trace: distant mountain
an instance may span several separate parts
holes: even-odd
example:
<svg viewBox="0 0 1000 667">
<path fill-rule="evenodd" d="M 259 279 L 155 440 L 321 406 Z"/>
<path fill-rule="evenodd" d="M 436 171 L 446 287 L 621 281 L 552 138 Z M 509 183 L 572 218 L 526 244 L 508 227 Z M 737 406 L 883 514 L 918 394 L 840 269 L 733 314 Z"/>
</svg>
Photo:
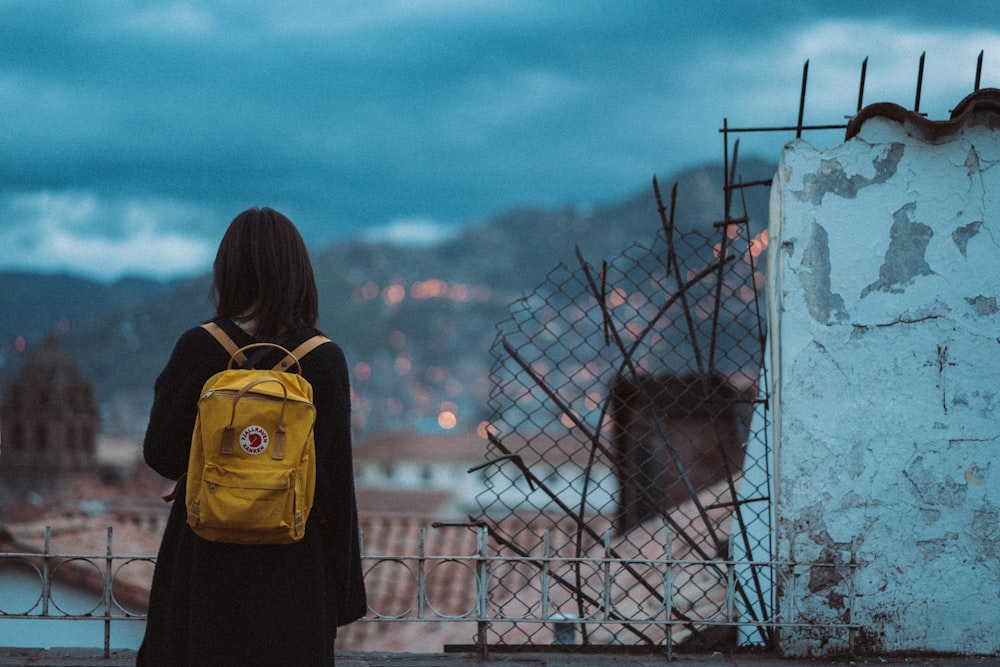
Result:
<svg viewBox="0 0 1000 667">
<path fill-rule="evenodd" d="M 651 181 L 627 199 L 588 211 L 572 207 L 556 210 L 521 208 L 504 213 L 482 224 L 470 227 L 447 243 L 431 248 L 409 248 L 355 241 L 331 247 L 319 255 L 319 261 L 352 266 L 370 276 L 387 277 L 405 267 L 407 277 L 439 275 L 455 281 L 487 284 L 496 289 L 520 291 L 534 287 L 559 263 L 576 264 L 574 249 L 578 244 L 586 260 L 594 262 L 609 258 L 635 243 L 650 245 L 661 226 Z M 698 230 L 711 234 L 713 223 L 724 218 L 722 167 L 706 167 L 683 172 L 673 179 L 659 178 L 665 206 L 669 207 L 671 188 L 676 181 L 678 193 L 675 218 L 681 231 Z M 769 192 L 767 188 L 746 189 L 746 202 L 754 234 L 766 227 Z M 775 166 L 760 160 L 741 161 L 740 176 L 746 182 L 772 178 Z M 742 203 L 738 192 L 734 197 L 733 216 L 741 215 Z"/>
<path fill-rule="evenodd" d="M 113 311 L 137 302 L 160 296 L 171 288 L 170 284 L 146 279 L 128 278 L 109 284 L 67 274 L 42 274 L 18 272 L 0 272 L 0 314 L 0 341 L 6 343 L 20 336 L 29 341 L 36 340 L 48 331 L 72 324 L 78 318 L 86 319 L 97 313 Z"/>
<path fill-rule="evenodd" d="M 591 265 L 613 258 L 634 244 L 651 246 L 661 224 L 651 182 L 630 198 L 587 211 L 572 207 L 556 210 L 525 208 L 513 210 L 470 228 L 446 243 L 428 249 L 350 240 L 312 253 L 321 299 L 320 327 L 344 347 L 355 375 L 357 427 L 362 430 L 432 424 L 442 403 L 460 404 L 465 428 L 485 417 L 491 347 L 498 322 L 508 317 L 510 302 L 536 288 L 559 263 L 576 269 L 576 246 Z M 110 432 L 139 433 L 144 429 L 153 383 L 181 331 L 211 316 L 209 300 L 210 275 L 166 284 L 128 279 L 108 286 L 70 276 L 1 275 L 4 319 L 0 332 L 9 358 L 9 342 L 18 334 L 33 342 L 68 318 L 60 340 L 78 360 L 83 373 L 95 382 L 104 410 L 104 428 Z M 659 179 L 666 206 L 674 180 L 678 183 L 676 218 L 679 229 L 709 232 L 724 215 L 721 166 L 686 171 L 673 179 Z M 767 225 L 768 188 L 752 188 L 745 193 L 753 234 Z M 741 163 L 740 176 L 744 181 L 772 178 L 775 167 L 760 160 Z M 16 370 L 18 358 L 0 367 L 0 381 Z M 737 193 L 733 216 L 742 215 L 742 201 Z"/>
</svg>

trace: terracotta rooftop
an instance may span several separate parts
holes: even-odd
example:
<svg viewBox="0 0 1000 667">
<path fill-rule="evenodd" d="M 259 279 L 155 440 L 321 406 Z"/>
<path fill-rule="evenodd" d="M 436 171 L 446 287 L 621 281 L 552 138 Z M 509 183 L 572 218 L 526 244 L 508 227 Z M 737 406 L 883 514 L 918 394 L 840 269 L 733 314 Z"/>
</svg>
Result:
<svg viewBox="0 0 1000 667">
<path fill-rule="evenodd" d="M 489 442 L 473 433 L 457 434 L 430 434 L 407 431 L 399 431 L 376 435 L 357 444 L 354 450 L 354 458 L 357 463 L 405 461 L 418 462 L 461 462 L 473 466 L 484 463 L 487 459 L 500 454 Z M 526 436 L 519 433 L 503 434 L 500 439 L 503 445 L 521 456 L 526 463 L 534 463 L 542 459 L 549 465 L 556 466 L 570 462 L 586 465 L 590 452 L 590 443 L 575 435 L 574 431 L 566 429 L 557 436 L 543 433 Z"/>
<path fill-rule="evenodd" d="M 986 122 L 995 128 L 1000 127 L 1000 89 L 986 88 L 974 92 L 959 102 L 951 114 L 950 119 L 942 121 L 930 120 L 921 114 L 905 108 L 897 104 L 885 102 L 872 104 L 860 110 L 848 123 L 845 140 L 849 140 L 858 134 L 865 121 L 877 117 L 884 117 L 902 124 L 909 133 L 926 141 L 933 143 L 946 140 L 962 128 L 972 124 Z"/>
<path fill-rule="evenodd" d="M 364 556 L 398 556 L 399 560 L 382 560 L 366 564 L 365 579 L 369 605 L 373 613 L 383 618 L 411 619 L 417 616 L 418 564 L 405 558 L 421 554 L 421 536 L 423 536 L 423 553 L 428 556 L 473 555 L 476 549 L 475 531 L 460 527 L 432 528 L 433 521 L 426 516 L 397 514 L 389 516 L 366 513 L 359 517 L 363 538 Z M 339 630 L 337 642 L 338 648 L 345 650 L 386 651 L 440 651 L 444 645 L 472 643 L 476 624 L 469 622 L 430 623 L 407 621 L 389 622 L 360 621 Z M 474 607 L 475 587 L 472 573 L 465 564 L 431 558 L 425 565 L 426 579 L 426 602 L 434 608 L 426 614 L 461 615 Z"/>
<path fill-rule="evenodd" d="M 375 435 L 355 444 L 354 457 L 357 462 L 368 461 L 389 462 L 398 460 L 417 461 L 461 461 L 473 463 L 483 461 L 487 442 L 473 433 L 449 434 L 432 434 L 409 431 L 396 431 Z"/>
<path fill-rule="evenodd" d="M 384 516 L 398 514 L 419 514 L 425 516 L 434 516 L 448 504 L 453 501 L 453 493 L 446 491 L 430 491 L 367 489 L 359 488 L 356 492 L 359 513 L 377 516 Z"/>
</svg>

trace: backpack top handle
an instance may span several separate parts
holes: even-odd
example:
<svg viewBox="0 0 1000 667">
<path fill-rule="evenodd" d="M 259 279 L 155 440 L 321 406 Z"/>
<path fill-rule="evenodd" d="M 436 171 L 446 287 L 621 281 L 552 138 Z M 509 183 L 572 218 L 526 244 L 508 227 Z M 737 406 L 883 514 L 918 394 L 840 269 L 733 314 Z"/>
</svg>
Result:
<svg viewBox="0 0 1000 667">
<path fill-rule="evenodd" d="M 231 353 L 230 359 L 227 368 L 231 370 L 234 363 L 238 362 L 241 353 L 244 359 L 246 358 L 245 351 L 252 349 L 267 347 L 278 349 L 285 353 L 284 359 L 271 370 L 287 370 L 288 366 L 293 365 L 297 369 L 296 372 L 301 375 L 302 373 L 301 365 L 297 356 L 286 348 L 275 343 L 254 343 L 238 349 L 235 353 Z"/>
<path fill-rule="evenodd" d="M 294 364 L 298 369 L 299 374 L 302 374 L 300 360 L 307 354 L 317 347 L 331 340 L 321 334 L 311 337 L 290 352 L 283 347 L 274 343 L 257 343 L 240 348 L 222 328 L 214 322 L 207 322 L 201 326 L 212 335 L 224 348 L 232 356 L 228 367 L 231 368 L 234 361 L 241 367 L 247 362 L 247 356 L 242 351 L 252 347 L 271 346 L 282 349 L 287 355 L 271 369 L 284 371 Z"/>
</svg>

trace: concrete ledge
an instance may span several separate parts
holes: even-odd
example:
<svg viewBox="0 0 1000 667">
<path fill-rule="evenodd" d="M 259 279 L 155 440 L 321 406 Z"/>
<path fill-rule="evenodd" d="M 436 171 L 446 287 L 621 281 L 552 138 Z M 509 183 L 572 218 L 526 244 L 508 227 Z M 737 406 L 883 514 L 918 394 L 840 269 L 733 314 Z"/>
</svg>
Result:
<svg viewBox="0 0 1000 667">
<path fill-rule="evenodd" d="M 771 654 L 729 655 L 720 654 L 700 655 L 675 655 L 672 661 L 654 654 L 626 655 L 602 653 L 507 653 L 494 651 L 487 660 L 477 654 L 459 653 L 424 654 L 356 652 L 336 652 L 336 667 L 649 667 L 661 667 L 676 665 L 680 667 L 793 667 L 827 665 L 933 667 L 1000 667 L 1000 657 L 950 657 L 942 656 L 920 657 L 897 657 L 782 659 Z M 135 652 L 131 650 L 115 650 L 105 659 L 102 650 L 90 648 L 0 648 L 0 667 L 132 667 L 135 663 Z"/>
</svg>

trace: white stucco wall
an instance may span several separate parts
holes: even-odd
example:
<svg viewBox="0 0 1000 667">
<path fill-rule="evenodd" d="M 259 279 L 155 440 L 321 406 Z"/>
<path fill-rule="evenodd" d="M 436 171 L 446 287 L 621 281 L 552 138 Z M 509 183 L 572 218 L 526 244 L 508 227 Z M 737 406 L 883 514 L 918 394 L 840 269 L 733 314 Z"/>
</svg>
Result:
<svg viewBox="0 0 1000 667">
<path fill-rule="evenodd" d="M 866 122 L 859 135 L 841 146 L 821 152 L 798 140 L 784 149 L 772 193 L 768 276 L 775 466 L 776 558 L 801 565 L 779 568 L 776 585 L 779 621 L 804 625 L 779 629 L 778 650 L 790 656 L 917 651 L 993 654 L 1000 652 L 1000 339 L 1000 131 L 975 123 L 935 145 L 908 135 L 900 123 L 876 117 Z"/>
</svg>

